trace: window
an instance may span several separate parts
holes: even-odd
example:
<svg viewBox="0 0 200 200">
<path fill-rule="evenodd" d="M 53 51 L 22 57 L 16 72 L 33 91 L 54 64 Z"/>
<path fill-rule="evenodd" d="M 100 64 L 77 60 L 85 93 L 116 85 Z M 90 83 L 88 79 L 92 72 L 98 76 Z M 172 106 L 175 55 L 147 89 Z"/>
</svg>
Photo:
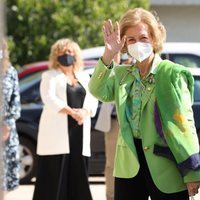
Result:
<svg viewBox="0 0 200 200">
<path fill-rule="evenodd" d="M 200 76 L 195 76 L 194 79 L 195 77 L 194 88 L 194 102 L 200 102 Z"/>
<path fill-rule="evenodd" d="M 200 69 L 200 56 L 195 55 L 191 54 L 169 54 L 169 59 L 174 62 L 182 65 L 188 67 L 197 68 L 199 67 Z"/>
<path fill-rule="evenodd" d="M 30 103 L 34 103 L 39 102 L 41 101 L 40 94 L 40 89 L 39 91 L 41 77 L 42 71 L 41 72 L 35 73 L 19 81 L 21 101 L 22 104 Z"/>
</svg>

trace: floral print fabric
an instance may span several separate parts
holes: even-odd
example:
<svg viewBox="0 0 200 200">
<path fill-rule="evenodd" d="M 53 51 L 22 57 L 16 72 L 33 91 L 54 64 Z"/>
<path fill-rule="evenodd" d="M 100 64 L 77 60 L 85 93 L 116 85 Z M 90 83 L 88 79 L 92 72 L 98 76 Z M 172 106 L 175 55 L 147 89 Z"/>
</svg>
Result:
<svg viewBox="0 0 200 200">
<path fill-rule="evenodd" d="M 136 66 L 133 70 L 132 75 L 134 76 L 134 80 L 131 91 L 129 93 L 128 100 L 127 98 L 126 114 L 127 118 L 129 121 L 132 129 L 133 135 L 136 138 L 140 138 L 139 124 L 140 120 L 141 105 L 142 103 L 141 99 L 142 93 L 142 83 L 140 78 L 139 71 L 137 67 Z"/>
<path fill-rule="evenodd" d="M 7 125 L 10 129 L 10 135 L 8 139 L 4 142 L 3 147 L 4 145 L 3 152 L 3 184 L 2 186 L 3 190 L 8 190 L 6 191 L 12 190 L 19 185 L 19 142 L 18 135 L 16 129 L 16 123 L 15 125 L 16 120 L 20 117 L 21 108 L 20 101 L 19 88 L 18 77 L 17 72 L 14 67 L 10 66 L 5 73 L 3 77 L 3 81 L 2 85 L 3 89 L 2 94 L 3 92 L 3 105 L 1 111 L 3 113 L 1 113 L 3 120 L 4 125 Z"/>
</svg>

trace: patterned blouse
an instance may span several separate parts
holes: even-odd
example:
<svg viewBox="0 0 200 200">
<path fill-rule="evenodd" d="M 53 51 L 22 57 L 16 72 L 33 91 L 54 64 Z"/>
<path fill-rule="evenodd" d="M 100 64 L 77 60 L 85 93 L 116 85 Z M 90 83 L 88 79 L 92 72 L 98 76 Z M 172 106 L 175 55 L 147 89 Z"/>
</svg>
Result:
<svg viewBox="0 0 200 200">
<path fill-rule="evenodd" d="M 2 91 L 3 95 L 3 100 L 2 98 L 3 105 L 1 110 L 2 112 L 1 114 L 3 119 L 3 123 L 9 127 L 10 129 L 10 135 L 8 139 L 4 142 L 3 157 L 4 162 L 3 163 L 3 186 L 0 186 L 5 190 L 11 190 L 18 186 L 19 184 L 19 142 L 18 135 L 16 129 L 16 123 L 15 125 L 16 120 L 20 117 L 21 108 L 20 99 L 19 87 L 18 78 L 17 72 L 14 67 L 10 66 L 5 73 L 3 77 L 3 81 L 2 85 L 3 89 Z"/>
<path fill-rule="evenodd" d="M 126 116 L 128 120 L 130 123 L 132 130 L 134 139 L 135 138 L 141 138 L 140 128 L 140 124 L 142 104 L 142 99 L 141 101 L 142 95 L 147 95 L 148 97 L 148 92 L 145 90 L 149 90 L 149 86 L 152 84 L 155 84 L 155 80 L 154 79 L 157 68 L 157 67 L 160 63 L 163 60 L 156 54 L 149 73 L 147 76 L 142 79 L 141 78 L 139 72 L 139 68 L 135 65 L 133 68 L 132 74 L 135 80 L 130 91 L 129 90 L 129 95 L 127 101 L 126 112 Z M 152 105 L 154 104 L 153 102 Z"/>
<path fill-rule="evenodd" d="M 3 103 L 4 107 L 3 112 L 3 119 L 6 124 L 11 127 L 15 124 L 15 120 L 17 120 L 20 116 L 21 109 L 20 100 L 19 90 L 18 77 L 17 72 L 14 67 L 10 66 L 6 72 L 3 79 Z"/>
</svg>

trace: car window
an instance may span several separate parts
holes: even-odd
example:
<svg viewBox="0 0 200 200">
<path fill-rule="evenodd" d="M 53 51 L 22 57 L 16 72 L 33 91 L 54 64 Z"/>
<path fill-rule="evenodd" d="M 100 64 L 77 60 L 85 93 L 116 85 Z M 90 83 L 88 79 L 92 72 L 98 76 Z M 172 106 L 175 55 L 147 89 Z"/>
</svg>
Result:
<svg viewBox="0 0 200 200">
<path fill-rule="evenodd" d="M 35 73 L 31 74 L 31 75 L 19 80 L 20 92 L 20 93 L 23 92 L 33 85 L 41 79 L 41 74 L 44 72 L 42 71 Z"/>
<path fill-rule="evenodd" d="M 163 53 L 160 55 L 163 60 L 166 59 L 168 59 L 168 55 L 164 53 Z"/>
<path fill-rule="evenodd" d="M 39 91 L 40 85 L 40 79 L 39 81 L 29 88 L 23 92 L 21 94 L 21 104 L 34 103 L 41 103 L 40 90 Z"/>
<path fill-rule="evenodd" d="M 176 63 L 183 65 L 187 67 L 196 68 L 200 67 L 200 56 L 195 55 L 191 54 L 169 54 L 168 57 L 169 55 L 169 60 L 170 60 Z"/>
<path fill-rule="evenodd" d="M 23 104 L 37 102 L 41 101 L 40 94 L 40 89 L 39 91 L 41 77 L 42 71 L 41 72 L 35 73 L 27 77 L 22 79 L 19 81 L 20 91 L 21 103 Z"/>
<path fill-rule="evenodd" d="M 24 77 L 23 79 L 19 79 L 20 93 L 21 100 L 21 104 L 34 103 L 41 103 L 40 90 L 39 91 L 40 86 L 41 76 L 44 71 L 37 71 L 39 72 L 34 72 L 28 76 Z M 84 70 L 91 76 L 94 70 L 94 66 L 92 66 L 88 65 L 84 67 Z"/>
<path fill-rule="evenodd" d="M 200 76 L 195 76 L 194 79 L 195 77 L 194 88 L 194 101 L 196 102 L 200 102 Z"/>
</svg>

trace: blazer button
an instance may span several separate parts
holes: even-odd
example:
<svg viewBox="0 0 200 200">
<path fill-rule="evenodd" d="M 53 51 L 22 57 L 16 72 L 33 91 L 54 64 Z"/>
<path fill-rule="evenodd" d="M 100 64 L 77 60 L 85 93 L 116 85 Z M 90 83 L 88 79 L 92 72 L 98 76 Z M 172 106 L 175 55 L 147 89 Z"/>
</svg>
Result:
<svg viewBox="0 0 200 200">
<path fill-rule="evenodd" d="M 146 146 L 144 147 L 144 151 L 146 151 L 150 148 L 147 146 Z"/>
<path fill-rule="evenodd" d="M 148 87 L 147 90 L 150 91 L 151 89 L 151 87 Z"/>
<path fill-rule="evenodd" d="M 103 76 L 103 72 L 100 72 L 99 77 L 98 75 L 98 79 L 101 79 Z"/>
</svg>

